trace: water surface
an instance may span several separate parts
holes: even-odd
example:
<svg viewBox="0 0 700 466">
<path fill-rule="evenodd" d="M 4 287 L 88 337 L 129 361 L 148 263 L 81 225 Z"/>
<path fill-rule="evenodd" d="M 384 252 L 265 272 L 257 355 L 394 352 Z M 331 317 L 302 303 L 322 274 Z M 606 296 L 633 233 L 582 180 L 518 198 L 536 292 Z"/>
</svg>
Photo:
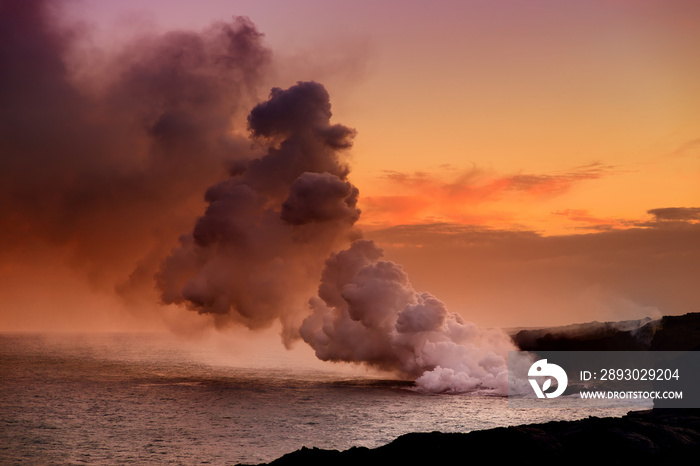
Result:
<svg viewBox="0 0 700 466">
<path fill-rule="evenodd" d="M 157 335 L 67 335 L 1 334 L 0 339 L 0 462 L 5 464 L 70 463 L 133 463 L 218 464 L 253 463 L 271 460 L 303 446 L 340 449 L 356 446 L 378 447 L 405 433 L 424 431 L 461 432 L 516 424 L 624 414 L 626 409 L 531 409 L 519 410 L 508 408 L 506 398 L 481 394 L 431 395 L 416 392 L 408 382 L 340 371 L 333 364 L 322 370 L 282 361 L 262 364 L 230 364 L 220 358 L 208 358 L 204 347 L 199 354 L 169 338 Z"/>
</svg>

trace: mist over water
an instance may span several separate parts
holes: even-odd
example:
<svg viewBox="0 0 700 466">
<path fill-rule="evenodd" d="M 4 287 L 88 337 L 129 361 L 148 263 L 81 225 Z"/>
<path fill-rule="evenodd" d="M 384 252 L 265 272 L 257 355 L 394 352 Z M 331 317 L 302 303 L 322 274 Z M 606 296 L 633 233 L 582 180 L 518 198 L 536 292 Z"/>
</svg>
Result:
<svg viewBox="0 0 700 466">
<path fill-rule="evenodd" d="M 429 395 L 415 390 L 411 382 L 388 379 L 332 365 L 321 370 L 297 360 L 263 358 L 235 365 L 225 363 L 213 347 L 200 344 L 189 345 L 165 335 L 53 335 L 1 334 L 0 339 L 0 451 L 3 463 L 137 463 L 225 464 L 266 462 L 303 446 L 344 449 L 357 445 L 375 447 L 389 442 L 401 434 L 419 431 L 461 432 L 508 425 L 599 416 L 622 415 L 627 410 L 510 410 L 504 397 L 472 394 L 454 395 Z"/>
</svg>

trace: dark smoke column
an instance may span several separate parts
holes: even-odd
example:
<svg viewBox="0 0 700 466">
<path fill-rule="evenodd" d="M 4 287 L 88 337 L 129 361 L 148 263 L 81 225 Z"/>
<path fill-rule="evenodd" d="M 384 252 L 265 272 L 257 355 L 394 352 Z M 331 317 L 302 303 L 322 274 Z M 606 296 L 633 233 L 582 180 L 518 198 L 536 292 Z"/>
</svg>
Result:
<svg viewBox="0 0 700 466">
<path fill-rule="evenodd" d="M 267 327 L 279 318 L 283 325 L 283 339 L 287 344 L 297 337 L 300 322 L 308 312 L 308 298 L 315 294 L 325 259 L 333 251 L 341 248 L 357 237 L 352 227 L 360 213 L 356 207 L 358 191 L 347 179 L 348 168 L 343 159 L 343 151 L 351 146 L 354 130 L 341 125 L 330 125 L 331 107 L 328 94 L 322 85 L 314 82 L 301 82 L 286 90 L 273 88 L 269 100 L 254 107 L 248 118 L 252 139 L 264 148 L 265 156 L 231 168 L 231 177 L 209 188 L 205 195 L 208 206 L 191 233 L 181 236 L 179 247 L 165 260 L 156 279 L 164 302 L 184 305 L 196 312 L 213 315 L 218 326 L 237 323 L 252 329 Z"/>
</svg>

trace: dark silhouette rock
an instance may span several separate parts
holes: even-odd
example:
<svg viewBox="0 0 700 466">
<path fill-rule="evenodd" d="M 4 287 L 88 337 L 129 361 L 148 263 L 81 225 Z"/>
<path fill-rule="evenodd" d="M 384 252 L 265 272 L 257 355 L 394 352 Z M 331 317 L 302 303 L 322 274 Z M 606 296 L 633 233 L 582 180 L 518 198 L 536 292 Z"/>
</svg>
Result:
<svg viewBox="0 0 700 466">
<path fill-rule="evenodd" d="M 276 466 L 299 465 L 365 465 L 444 464 L 455 461 L 466 465 L 476 461 L 488 461 L 498 464 L 515 463 L 522 465 L 558 464 L 595 466 L 604 465 L 640 465 L 695 464 L 700 453 L 700 410 L 673 410 L 655 409 L 646 411 L 632 412 L 621 418 L 591 418 L 575 421 L 560 421 L 463 433 L 414 433 L 403 435 L 387 445 L 375 449 L 355 448 L 343 451 L 301 448 L 268 464 Z"/>
<path fill-rule="evenodd" d="M 700 350 L 700 313 L 690 313 L 680 316 L 664 316 L 660 321 L 651 341 L 649 349 L 656 351 L 695 351 Z"/>
<path fill-rule="evenodd" d="M 690 313 L 680 316 L 665 316 L 657 320 L 646 319 L 631 321 L 577 324 L 562 327 L 522 330 L 512 335 L 513 342 L 523 351 L 643 351 L 649 350 L 658 351 L 687 351 L 700 349 L 700 313 Z"/>
</svg>

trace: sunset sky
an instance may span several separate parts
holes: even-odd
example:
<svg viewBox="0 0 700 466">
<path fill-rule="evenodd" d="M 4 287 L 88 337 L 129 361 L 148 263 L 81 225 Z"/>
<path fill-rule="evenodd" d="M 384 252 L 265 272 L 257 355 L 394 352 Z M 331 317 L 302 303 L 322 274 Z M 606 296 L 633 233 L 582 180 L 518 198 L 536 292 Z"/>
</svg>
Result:
<svg viewBox="0 0 700 466">
<path fill-rule="evenodd" d="M 358 130 L 353 159 L 353 179 L 363 193 L 364 225 L 391 225 L 404 223 L 449 222 L 534 229 L 549 235 L 649 219 L 646 210 L 657 207 L 697 205 L 700 145 L 700 62 L 697 58 L 699 6 L 694 2 L 626 1 L 562 2 L 474 1 L 405 2 L 269 1 L 259 2 L 211 1 L 111 2 L 75 2 L 75 15 L 91 18 L 105 41 L 126 27 L 167 29 L 178 27 L 197 29 L 233 14 L 248 16 L 262 32 L 275 57 L 276 85 L 284 88 L 299 80 L 321 81 L 331 94 L 335 119 Z"/>
<path fill-rule="evenodd" d="M 147 173 L 156 182 L 143 189 L 140 174 L 145 136 L 135 137 L 128 115 L 154 92 L 118 78 L 161 59 L 147 47 L 170 30 L 204 31 L 213 23 L 245 15 L 262 35 L 254 66 L 239 80 L 247 90 L 238 98 L 229 133 L 246 137 L 245 115 L 275 87 L 286 89 L 301 80 L 323 83 L 332 103 L 333 121 L 358 131 L 349 154 L 350 180 L 359 190 L 359 230 L 385 248 L 386 257 L 403 265 L 416 289 L 432 292 L 453 311 L 480 325 L 505 327 L 555 325 L 596 320 L 618 320 L 700 311 L 700 27 L 700 3 L 691 1 L 373 1 L 359 2 L 321 1 L 127 0 L 119 2 L 72 0 L 47 16 L 47 22 L 72 31 L 46 40 L 62 44 L 35 54 L 14 55 L 6 50 L 35 50 L 33 43 L 5 43 L 0 60 L 41 60 L 63 64 L 31 68 L 32 80 L 0 78 L 13 103 L 2 110 L 0 142 L 2 249 L 0 253 L 0 330 L 139 330 L 205 326 L 196 314 L 159 305 L 152 278 L 163 260 L 204 210 L 204 190 L 226 176 L 226 157 L 215 154 L 201 164 L 181 166 Z M 55 149 L 75 128 L 54 123 L 73 118 L 64 108 L 87 116 L 94 128 L 116 128 L 111 136 L 84 131 L 81 143 Z M 79 104 L 61 104 L 73 98 L 66 85 L 102 103 L 83 111 Z M 33 160 L 9 141 L 30 126 Z M 58 68 L 62 85 L 45 85 Z M 11 37 L 9 21 L 2 19 L 1 37 Z M 40 87 L 26 99 L 14 89 Z M 85 151 L 86 157 L 70 158 L 75 151 Z M 222 109 L 210 110 L 213 122 Z M 46 117 L 46 104 L 57 111 Z"/>
</svg>

